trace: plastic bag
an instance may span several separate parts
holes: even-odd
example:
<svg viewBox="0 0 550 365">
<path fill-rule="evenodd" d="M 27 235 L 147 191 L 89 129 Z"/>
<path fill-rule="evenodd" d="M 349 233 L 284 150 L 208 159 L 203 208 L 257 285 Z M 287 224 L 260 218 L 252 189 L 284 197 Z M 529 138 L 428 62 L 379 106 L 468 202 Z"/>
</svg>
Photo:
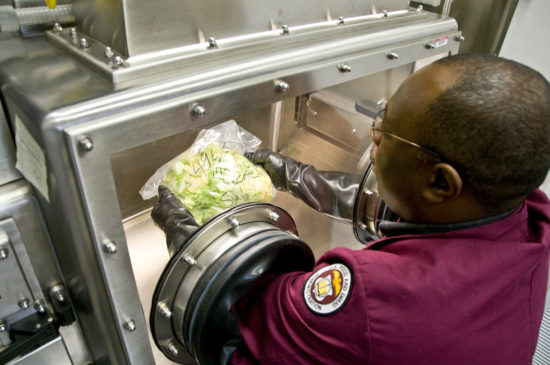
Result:
<svg viewBox="0 0 550 365">
<path fill-rule="evenodd" d="M 268 201 L 274 196 L 275 192 L 269 176 L 262 168 L 253 164 L 243 154 L 247 152 L 254 152 L 261 143 L 260 139 L 238 126 L 233 119 L 209 129 L 200 131 L 196 139 L 190 148 L 159 168 L 139 191 L 143 199 L 150 199 L 158 194 L 158 186 L 163 185 L 169 188 L 180 200 L 185 208 L 191 212 L 199 225 L 211 217 L 230 207 L 247 202 Z"/>
</svg>

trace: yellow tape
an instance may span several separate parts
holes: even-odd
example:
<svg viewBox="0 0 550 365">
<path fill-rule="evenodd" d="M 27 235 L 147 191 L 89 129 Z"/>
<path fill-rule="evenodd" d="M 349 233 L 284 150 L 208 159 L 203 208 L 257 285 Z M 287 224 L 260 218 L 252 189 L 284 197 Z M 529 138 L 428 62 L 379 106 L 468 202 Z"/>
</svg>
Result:
<svg viewBox="0 0 550 365">
<path fill-rule="evenodd" d="M 56 7 L 56 0 L 45 0 L 46 4 L 47 4 L 48 8 L 53 9 Z"/>
</svg>

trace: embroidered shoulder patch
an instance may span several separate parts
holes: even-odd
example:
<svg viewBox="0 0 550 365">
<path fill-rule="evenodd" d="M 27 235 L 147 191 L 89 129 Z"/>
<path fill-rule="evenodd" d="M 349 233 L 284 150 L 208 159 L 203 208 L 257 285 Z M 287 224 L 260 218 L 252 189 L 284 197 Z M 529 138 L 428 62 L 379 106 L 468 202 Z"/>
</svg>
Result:
<svg viewBox="0 0 550 365">
<path fill-rule="evenodd" d="M 304 286 L 303 293 L 304 299 L 307 306 L 312 312 L 322 315 L 329 315 L 335 313 L 343 307 L 347 300 L 351 292 L 352 284 L 352 275 L 350 270 L 346 265 L 337 263 L 321 268 L 314 272 L 306 282 Z"/>
</svg>

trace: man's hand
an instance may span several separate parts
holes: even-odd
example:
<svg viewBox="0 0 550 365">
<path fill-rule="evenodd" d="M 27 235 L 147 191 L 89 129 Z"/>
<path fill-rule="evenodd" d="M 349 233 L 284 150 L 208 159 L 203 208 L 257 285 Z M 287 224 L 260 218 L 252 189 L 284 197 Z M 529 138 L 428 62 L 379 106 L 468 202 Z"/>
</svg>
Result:
<svg viewBox="0 0 550 365">
<path fill-rule="evenodd" d="M 159 198 L 153 208 L 151 215 L 155 224 L 163 230 L 166 234 L 166 240 L 171 255 L 175 253 L 177 250 L 198 227 L 193 215 L 186 209 L 182 205 L 178 198 L 170 192 L 168 188 L 161 185 L 159 188 Z"/>
<path fill-rule="evenodd" d="M 245 156 L 252 162 L 263 167 L 270 177 L 274 186 L 279 189 L 288 190 L 287 181 L 287 174 L 293 174 L 293 172 L 297 171 L 301 163 L 283 155 L 266 149 L 260 149 L 252 153 L 246 153 Z"/>
</svg>

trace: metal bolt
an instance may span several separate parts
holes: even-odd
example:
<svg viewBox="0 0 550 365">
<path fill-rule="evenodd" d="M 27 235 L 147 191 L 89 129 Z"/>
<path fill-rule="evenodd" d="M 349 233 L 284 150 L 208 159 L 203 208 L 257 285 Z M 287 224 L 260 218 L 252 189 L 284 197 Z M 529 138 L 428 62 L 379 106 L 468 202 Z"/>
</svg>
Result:
<svg viewBox="0 0 550 365">
<path fill-rule="evenodd" d="M 136 330 L 136 326 L 134 320 L 130 320 L 126 322 L 125 322 L 123 326 L 124 328 L 125 329 L 130 332 L 134 332 Z"/>
<path fill-rule="evenodd" d="M 344 17 L 342 16 L 341 15 L 338 19 L 338 25 L 344 25 L 345 21 L 344 22 Z"/>
<path fill-rule="evenodd" d="M 115 68 L 120 68 L 118 67 L 123 66 L 124 60 L 119 56 L 115 56 L 113 59 L 113 63 L 112 67 Z"/>
<path fill-rule="evenodd" d="M 206 113 L 206 109 L 201 105 L 197 103 L 196 103 L 191 106 L 191 115 L 197 117 L 201 117 L 205 115 Z"/>
<path fill-rule="evenodd" d="M 360 229 L 365 230 L 367 229 L 367 225 L 365 223 L 361 222 L 360 224 L 359 222 L 359 227 Z"/>
<path fill-rule="evenodd" d="M 282 28 L 282 34 L 285 35 L 290 34 L 290 31 L 288 26 L 286 25 L 282 25 L 281 30 Z"/>
<path fill-rule="evenodd" d="M 269 211 L 269 219 L 274 220 L 272 221 L 277 221 L 280 217 L 277 213 L 273 211 Z"/>
<path fill-rule="evenodd" d="M 436 48 L 436 47 L 435 43 L 426 43 L 425 46 L 427 49 L 432 49 Z"/>
<path fill-rule="evenodd" d="M 80 148 L 84 151 L 87 152 L 91 151 L 93 148 L 93 142 L 91 138 L 87 137 L 84 137 L 80 139 L 78 143 Z"/>
<path fill-rule="evenodd" d="M 42 325 L 40 323 L 36 323 L 35 326 L 36 329 L 40 329 Z"/>
<path fill-rule="evenodd" d="M 7 248 L 1 248 L 0 251 L 0 261 L 2 261 L 6 259 L 7 259 L 8 255 L 8 251 L 9 252 Z"/>
<path fill-rule="evenodd" d="M 172 341 L 168 343 L 167 348 L 170 353 L 174 356 L 177 356 L 179 352 L 175 344 Z"/>
<path fill-rule="evenodd" d="M 88 40 L 85 38 L 80 38 L 79 43 L 81 48 L 85 49 L 90 47 Z"/>
<path fill-rule="evenodd" d="M 396 60 L 400 57 L 399 56 L 396 52 L 388 52 L 387 54 L 386 52 L 386 57 L 391 60 Z"/>
<path fill-rule="evenodd" d="M 24 310 L 29 308 L 30 304 L 30 300 L 28 298 L 24 298 L 18 301 L 18 303 L 19 307 Z"/>
<path fill-rule="evenodd" d="M 103 248 L 104 252 L 111 254 L 113 254 L 117 252 L 117 246 L 115 242 L 107 239 L 103 241 Z"/>
<path fill-rule="evenodd" d="M 60 289 L 53 293 L 53 295 L 54 297 L 58 303 L 64 303 L 65 301 L 65 299 L 64 294 L 62 289 Z"/>
<path fill-rule="evenodd" d="M 183 258 L 183 259 L 188 265 L 192 266 L 196 265 L 196 261 L 192 256 L 188 255 L 184 255 Z"/>
<path fill-rule="evenodd" d="M 230 226 L 233 226 L 231 227 L 235 228 L 239 227 L 240 223 L 235 217 L 229 217 L 227 220 Z"/>
<path fill-rule="evenodd" d="M 357 129 L 353 128 L 355 129 L 352 129 L 351 133 L 354 135 L 357 134 Z"/>
<path fill-rule="evenodd" d="M 72 38 L 76 38 L 78 34 L 76 28 L 72 27 L 70 30 L 70 34 Z"/>
<path fill-rule="evenodd" d="M 216 39 L 212 37 L 211 36 L 208 40 L 208 48 L 212 49 L 213 48 L 217 48 L 218 46 Z"/>
<path fill-rule="evenodd" d="M 343 73 L 346 73 L 351 72 L 352 69 L 351 68 L 348 64 L 342 63 L 344 64 L 338 64 L 337 66 L 339 71 Z"/>
<path fill-rule="evenodd" d="M 43 300 L 36 300 L 34 304 L 34 308 L 37 312 L 41 313 L 45 313 L 46 311 L 46 309 L 45 304 Z"/>
<path fill-rule="evenodd" d="M 0 321 L 0 333 L 2 333 L 6 331 L 7 330 L 7 326 L 5 322 L 4 321 Z"/>
<path fill-rule="evenodd" d="M 388 17 L 388 12 L 389 11 L 385 10 L 384 9 L 383 14 L 384 17 Z"/>
<path fill-rule="evenodd" d="M 53 32 L 56 32 L 57 33 L 62 31 L 62 28 L 59 23 L 55 22 L 53 26 Z"/>
<path fill-rule="evenodd" d="M 460 35 L 456 35 L 454 39 L 456 40 L 454 41 L 463 42 L 465 40 L 464 36 Z"/>
<path fill-rule="evenodd" d="M 112 47 L 106 46 L 108 47 L 105 47 L 104 53 L 105 57 L 109 58 L 113 57 L 114 54 L 111 48 Z"/>
<path fill-rule="evenodd" d="M 170 310 L 166 304 L 167 303 L 158 303 L 157 308 L 159 312 L 163 317 L 167 318 L 171 318 L 172 314 L 171 310 Z"/>
<path fill-rule="evenodd" d="M 418 6 L 416 11 L 418 12 L 422 12 L 423 11 L 423 7 L 424 6 L 420 5 Z"/>
<path fill-rule="evenodd" d="M 286 93 L 289 89 L 289 84 L 284 81 L 280 80 L 276 80 L 274 83 L 274 87 L 277 92 Z"/>
</svg>

